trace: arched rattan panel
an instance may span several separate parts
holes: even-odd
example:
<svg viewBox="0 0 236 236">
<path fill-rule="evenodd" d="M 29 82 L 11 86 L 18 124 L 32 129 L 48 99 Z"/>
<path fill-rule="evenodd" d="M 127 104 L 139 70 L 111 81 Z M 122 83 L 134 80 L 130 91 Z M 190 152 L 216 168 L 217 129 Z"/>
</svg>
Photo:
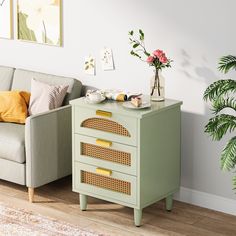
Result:
<svg viewBox="0 0 236 236">
<path fill-rule="evenodd" d="M 124 127 L 118 123 L 111 120 L 109 120 L 101 118 L 90 118 L 85 120 L 84 120 L 81 125 L 81 127 L 84 127 L 98 130 L 108 132 L 117 134 L 122 136 L 131 137 L 131 136 L 128 130 Z"/>
</svg>

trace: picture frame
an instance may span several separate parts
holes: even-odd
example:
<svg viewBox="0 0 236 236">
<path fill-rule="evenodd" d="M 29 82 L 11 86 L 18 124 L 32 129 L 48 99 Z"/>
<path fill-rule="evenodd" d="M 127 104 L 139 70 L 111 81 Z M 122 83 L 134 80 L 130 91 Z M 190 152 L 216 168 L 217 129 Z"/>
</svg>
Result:
<svg viewBox="0 0 236 236">
<path fill-rule="evenodd" d="M 13 39 L 13 0 L 0 0 L 0 38 L 5 39 Z"/>
<path fill-rule="evenodd" d="M 21 41 L 25 41 L 35 43 L 61 47 L 63 44 L 62 21 L 62 0 L 50 0 L 46 1 L 30 0 L 17 0 L 17 39 Z"/>
</svg>

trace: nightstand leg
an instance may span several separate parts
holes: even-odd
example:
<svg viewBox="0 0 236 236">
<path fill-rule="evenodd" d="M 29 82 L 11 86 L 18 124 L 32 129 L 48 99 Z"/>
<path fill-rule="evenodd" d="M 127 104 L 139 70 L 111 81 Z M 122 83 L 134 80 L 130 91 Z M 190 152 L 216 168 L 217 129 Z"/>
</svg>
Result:
<svg viewBox="0 0 236 236">
<path fill-rule="evenodd" d="M 141 227 L 142 213 L 142 209 L 134 209 L 134 222 L 135 226 L 139 227 L 140 225 Z"/>
<path fill-rule="evenodd" d="M 87 196 L 82 194 L 80 194 L 80 208 L 83 212 L 84 211 L 87 209 Z"/>
<path fill-rule="evenodd" d="M 173 206 L 173 195 L 168 195 L 170 196 L 166 197 L 166 209 L 167 211 L 171 211 Z"/>
</svg>

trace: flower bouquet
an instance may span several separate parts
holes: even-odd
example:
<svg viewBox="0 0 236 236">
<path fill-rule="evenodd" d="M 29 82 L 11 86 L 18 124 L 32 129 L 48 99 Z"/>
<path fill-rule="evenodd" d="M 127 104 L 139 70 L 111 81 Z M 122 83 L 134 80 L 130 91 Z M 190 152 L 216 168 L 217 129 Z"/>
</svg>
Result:
<svg viewBox="0 0 236 236">
<path fill-rule="evenodd" d="M 154 53 L 149 53 L 146 49 L 144 41 L 144 34 L 142 30 L 140 28 L 139 33 L 139 38 L 135 38 L 134 34 L 134 30 L 129 32 L 129 38 L 131 46 L 132 44 L 132 49 L 130 53 L 133 56 L 137 57 L 141 60 L 145 62 L 150 66 L 154 67 L 154 70 L 155 74 L 154 78 L 151 82 L 151 100 L 156 101 L 163 101 L 164 99 L 164 87 L 161 83 L 160 75 L 160 71 L 164 68 L 172 67 L 171 66 L 171 64 L 172 60 L 167 58 L 165 53 L 162 50 L 158 49 L 153 52 Z M 144 60 L 142 56 L 146 57 Z"/>
</svg>

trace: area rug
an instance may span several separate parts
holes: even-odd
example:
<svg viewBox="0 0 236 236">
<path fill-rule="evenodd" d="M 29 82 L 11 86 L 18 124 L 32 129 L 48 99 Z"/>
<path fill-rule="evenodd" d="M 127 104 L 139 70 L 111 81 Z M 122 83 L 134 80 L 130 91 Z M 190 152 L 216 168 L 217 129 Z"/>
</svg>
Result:
<svg viewBox="0 0 236 236">
<path fill-rule="evenodd" d="M 82 229 L 74 225 L 70 224 L 50 218 L 37 214 L 31 212 L 23 209 L 17 209 L 6 205 L 0 202 L 0 235 L 3 236 L 101 236 L 101 234 L 97 234 L 93 232 L 89 232 Z"/>
</svg>

